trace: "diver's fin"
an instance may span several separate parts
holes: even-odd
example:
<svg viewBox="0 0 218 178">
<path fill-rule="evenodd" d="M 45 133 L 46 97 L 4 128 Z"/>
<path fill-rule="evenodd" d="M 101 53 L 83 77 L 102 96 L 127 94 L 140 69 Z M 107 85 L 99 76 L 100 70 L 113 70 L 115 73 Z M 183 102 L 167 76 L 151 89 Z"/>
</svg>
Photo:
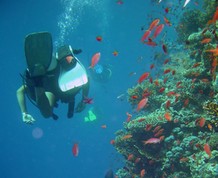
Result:
<svg viewBox="0 0 218 178">
<path fill-rule="evenodd" d="M 26 36 L 25 41 L 25 53 L 27 64 L 30 74 L 31 77 L 40 76 L 40 75 L 44 75 L 50 64 L 52 59 L 52 52 L 53 48 L 52 43 L 52 38 L 50 33 L 48 32 L 40 32 L 38 33 L 32 33 Z"/>
</svg>

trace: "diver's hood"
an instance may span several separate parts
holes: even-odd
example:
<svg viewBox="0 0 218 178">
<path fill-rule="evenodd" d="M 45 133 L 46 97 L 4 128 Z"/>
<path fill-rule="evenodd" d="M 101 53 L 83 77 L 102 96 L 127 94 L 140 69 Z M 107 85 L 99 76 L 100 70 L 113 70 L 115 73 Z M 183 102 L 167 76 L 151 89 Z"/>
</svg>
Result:
<svg viewBox="0 0 218 178">
<path fill-rule="evenodd" d="M 65 57 L 70 55 L 73 56 L 74 56 L 72 47 L 69 45 L 65 45 L 60 47 L 59 47 L 57 51 L 56 56 L 57 60 L 60 61 L 65 58 Z"/>
</svg>

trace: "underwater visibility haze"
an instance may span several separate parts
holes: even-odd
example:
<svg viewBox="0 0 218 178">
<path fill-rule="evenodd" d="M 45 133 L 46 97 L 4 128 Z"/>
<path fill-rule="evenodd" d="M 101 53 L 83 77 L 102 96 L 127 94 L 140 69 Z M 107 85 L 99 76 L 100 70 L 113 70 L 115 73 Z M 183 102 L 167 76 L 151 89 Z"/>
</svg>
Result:
<svg viewBox="0 0 218 178">
<path fill-rule="evenodd" d="M 23 0 L 19 1 L 3 0 L 0 4 L 0 24 L 1 30 L 0 51 L 1 91 L 0 158 L 0 177 L 5 178 L 128 178 L 218 178 L 218 88 L 217 73 L 218 51 L 218 1 L 214 0 L 86 0 Z M 61 102 L 54 112 L 59 116 L 59 120 L 47 119 L 43 118 L 37 108 L 27 99 L 28 112 L 37 120 L 31 125 L 23 123 L 16 97 L 16 91 L 22 84 L 21 75 L 26 68 L 26 63 L 24 51 L 24 39 L 29 33 L 47 31 L 52 34 L 54 55 L 59 46 L 67 44 L 76 49 L 82 49 L 82 53 L 75 56 L 84 64 L 90 79 L 90 87 L 89 98 L 85 99 L 86 109 L 80 113 L 75 113 L 72 119 L 67 118 L 67 105 Z M 90 69 L 92 55 L 100 53 L 100 59 Z"/>
</svg>

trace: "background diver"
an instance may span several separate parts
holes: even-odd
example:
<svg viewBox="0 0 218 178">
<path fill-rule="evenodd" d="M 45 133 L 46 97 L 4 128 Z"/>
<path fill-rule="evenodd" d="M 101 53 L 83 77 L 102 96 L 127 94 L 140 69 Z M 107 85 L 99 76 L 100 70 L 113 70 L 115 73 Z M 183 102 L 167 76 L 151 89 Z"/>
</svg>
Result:
<svg viewBox="0 0 218 178">
<path fill-rule="evenodd" d="M 93 69 L 94 70 L 90 70 L 90 77 L 94 80 L 100 83 L 104 83 L 108 82 L 112 75 L 111 66 L 107 64 L 107 65 L 96 64 Z"/>
<path fill-rule="evenodd" d="M 68 110 L 67 117 L 72 118 L 74 114 L 75 96 L 82 90 L 82 94 L 81 101 L 77 105 L 75 112 L 80 112 L 85 109 L 85 104 L 83 101 L 84 98 L 87 98 L 89 90 L 89 81 L 86 70 L 79 60 L 73 54 L 79 54 L 82 50 L 74 50 L 68 45 L 61 46 L 57 51 L 56 56 L 52 56 L 52 52 L 53 48 L 52 43 L 52 38 L 49 32 L 40 32 L 38 33 L 33 33 L 26 36 L 25 41 L 25 53 L 27 65 L 27 68 L 25 72 L 22 76 L 23 80 L 23 84 L 17 91 L 17 99 L 21 110 L 23 122 L 31 124 L 36 120 L 28 113 L 26 105 L 25 96 L 26 95 L 34 105 L 38 107 L 42 115 L 46 118 L 53 117 L 54 120 L 58 119 L 58 116 L 53 113 L 53 108 L 57 106 L 57 100 L 68 104 Z"/>
</svg>

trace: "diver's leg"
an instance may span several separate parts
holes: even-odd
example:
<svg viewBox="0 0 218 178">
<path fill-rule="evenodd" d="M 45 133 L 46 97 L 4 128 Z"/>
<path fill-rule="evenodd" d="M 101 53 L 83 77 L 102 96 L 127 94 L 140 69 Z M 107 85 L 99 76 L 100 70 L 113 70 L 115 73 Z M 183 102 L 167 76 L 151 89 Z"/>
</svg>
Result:
<svg viewBox="0 0 218 178">
<path fill-rule="evenodd" d="M 55 97 L 52 93 L 48 92 L 45 92 L 44 88 L 40 87 L 36 87 L 35 89 L 36 97 L 36 102 L 39 109 L 41 113 L 45 118 L 52 117 L 53 111 L 53 107 L 55 102 L 53 101 L 55 101 Z"/>
<path fill-rule="evenodd" d="M 67 116 L 68 118 L 72 118 L 74 114 L 75 100 L 75 98 L 73 98 L 73 100 L 69 102 L 68 107 L 68 111 Z"/>
</svg>

